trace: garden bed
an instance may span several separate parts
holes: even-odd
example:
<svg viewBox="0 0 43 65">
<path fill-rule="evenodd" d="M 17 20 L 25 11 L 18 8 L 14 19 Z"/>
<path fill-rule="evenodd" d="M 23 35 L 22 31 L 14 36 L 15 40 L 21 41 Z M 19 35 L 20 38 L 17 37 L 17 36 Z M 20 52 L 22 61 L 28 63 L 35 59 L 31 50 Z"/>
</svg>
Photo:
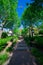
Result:
<svg viewBox="0 0 43 65">
<path fill-rule="evenodd" d="M 6 37 L 8 38 L 0 39 L 0 51 L 1 51 L 8 45 L 7 42 L 8 41 L 9 41 L 13 38 L 11 37 Z"/>
<path fill-rule="evenodd" d="M 0 65 L 3 65 L 4 62 L 8 60 L 9 57 L 7 53 L 3 53 L 5 54 L 0 54 Z"/>
</svg>

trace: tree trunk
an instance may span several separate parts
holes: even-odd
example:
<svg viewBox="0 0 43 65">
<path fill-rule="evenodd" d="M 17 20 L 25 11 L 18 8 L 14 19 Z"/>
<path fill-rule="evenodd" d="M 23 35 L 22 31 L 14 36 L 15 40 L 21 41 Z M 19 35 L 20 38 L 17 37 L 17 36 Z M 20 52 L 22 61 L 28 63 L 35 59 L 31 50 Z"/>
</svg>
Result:
<svg viewBox="0 0 43 65">
<path fill-rule="evenodd" d="M 30 28 L 29 26 L 29 37 L 31 37 Z"/>
<path fill-rule="evenodd" d="M 29 27 L 29 36 L 32 37 L 33 37 L 33 27 L 31 27 L 33 26 Z"/>
<path fill-rule="evenodd" d="M 33 25 L 31 28 L 31 37 L 33 37 L 33 33 L 34 33 L 33 29 Z"/>
<path fill-rule="evenodd" d="M 2 25 L 0 32 L 0 39 L 3 31 L 3 27 Z"/>
</svg>

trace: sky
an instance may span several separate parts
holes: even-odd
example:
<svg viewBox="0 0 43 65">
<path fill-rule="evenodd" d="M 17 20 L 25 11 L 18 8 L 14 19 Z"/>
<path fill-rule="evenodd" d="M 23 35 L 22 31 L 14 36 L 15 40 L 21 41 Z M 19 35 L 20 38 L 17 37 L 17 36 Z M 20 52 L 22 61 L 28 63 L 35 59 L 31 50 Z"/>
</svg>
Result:
<svg viewBox="0 0 43 65">
<path fill-rule="evenodd" d="M 23 13 L 25 8 L 26 8 L 26 3 L 31 3 L 31 0 L 18 0 L 18 7 L 17 8 L 18 16 L 21 17 Z M 20 29 L 23 29 L 23 25 L 22 26 L 21 24 Z"/>
<path fill-rule="evenodd" d="M 30 0 L 18 0 L 18 5 L 17 9 L 18 15 L 20 18 L 23 12 L 26 7 L 26 3 L 30 3 L 32 1 Z"/>
</svg>

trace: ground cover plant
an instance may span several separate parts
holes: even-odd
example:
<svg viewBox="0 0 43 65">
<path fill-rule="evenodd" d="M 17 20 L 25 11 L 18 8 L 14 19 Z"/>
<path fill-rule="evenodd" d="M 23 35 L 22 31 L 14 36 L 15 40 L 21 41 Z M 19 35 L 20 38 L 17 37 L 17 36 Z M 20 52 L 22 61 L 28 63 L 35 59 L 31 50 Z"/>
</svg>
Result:
<svg viewBox="0 0 43 65">
<path fill-rule="evenodd" d="M 2 64 L 9 58 L 7 53 L 3 53 L 5 54 L 0 54 L 0 65 L 4 65 Z"/>
<path fill-rule="evenodd" d="M 35 48 L 33 48 L 32 47 L 31 52 L 35 57 L 36 59 L 36 61 L 38 64 L 39 65 L 43 65 L 43 51 L 42 53 L 39 49 Z"/>
<path fill-rule="evenodd" d="M 13 37 L 9 37 L 2 39 L 0 37 L 0 51 L 1 51 L 7 46 L 7 42 L 11 40 L 12 38 Z"/>
</svg>

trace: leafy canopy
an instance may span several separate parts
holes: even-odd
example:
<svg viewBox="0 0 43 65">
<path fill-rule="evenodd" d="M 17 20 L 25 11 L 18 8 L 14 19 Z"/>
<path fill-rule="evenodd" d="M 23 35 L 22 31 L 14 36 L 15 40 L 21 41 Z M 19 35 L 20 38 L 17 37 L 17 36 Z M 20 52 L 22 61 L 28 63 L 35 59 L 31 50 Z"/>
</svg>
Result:
<svg viewBox="0 0 43 65">
<path fill-rule="evenodd" d="M 0 0 L 0 20 L 1 18 L 3 25 L 4 23 L 3 27 L 12 28 L 13 28 L 14 24 L 16 27 L 16 23 L 18 26 L 19 24 L 18 25 L 19 21 L 18 15 L 16 11 L 18 1 L 16 0 Z"/>
</svg>

